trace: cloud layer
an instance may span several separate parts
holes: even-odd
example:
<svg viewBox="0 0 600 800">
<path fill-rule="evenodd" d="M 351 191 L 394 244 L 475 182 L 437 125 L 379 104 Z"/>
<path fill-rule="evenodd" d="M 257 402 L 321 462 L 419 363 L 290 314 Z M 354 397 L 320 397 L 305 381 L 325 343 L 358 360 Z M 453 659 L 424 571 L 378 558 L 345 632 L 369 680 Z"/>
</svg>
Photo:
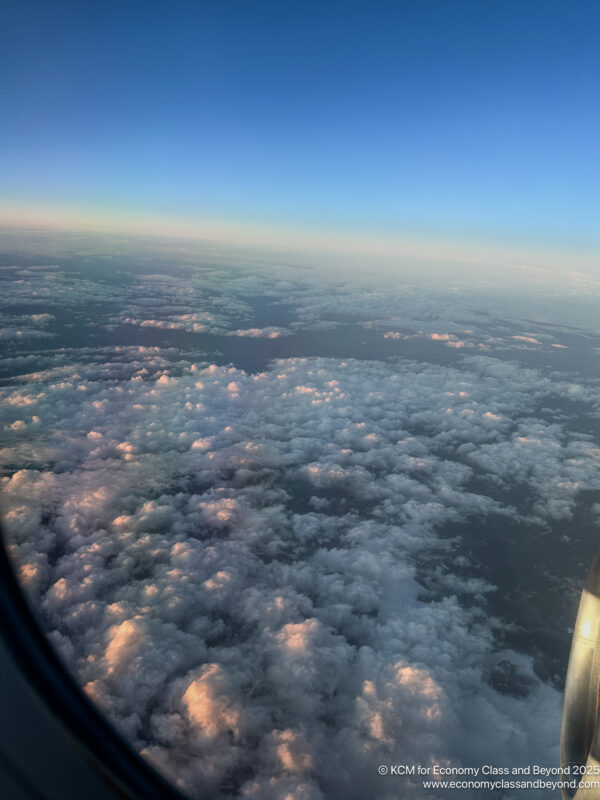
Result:
<svg viewBox="0 0 600 800">
<path fill-rule="evenodd" d="M 117 360 L 44 371 L 7 395 L 8 406 L 28 429 L 43 425 L 46 434 L 11 446 L 9 455 L 29 465 L 5 480 L 4 501 L 22 577 L 44 612 L 53 639 L 87 690 L 139 747 L 196 796 L 214 796 L 234 785 L 246 797 L 340 797 L 389 796 L 392 786 L 375 775 L 379 762 L 469 763 L 492 757 L 506 763 L 526 759 L 552 760 L 559 709 L 559 696 L 533 678 L 527 658 L 504 654 L 532 679 L 532 693 L 524 700 L 497 694 L 481 677 L 497 656 L 483 599 L 470 608 L 460 601 L 470 594 L 481 598 L 491 587 L 454 578 L 453 592 L 437 602 L 420 601 L 413 561 L 415 554 L 445 546 L 434 533 L 445 522 L 488 514 L 516 516 L 516 510 L 468 489 L 474 470 L 497 480 L 528 480 L 537 495 L 533 516 L 568 516 L 579 487 L 597 486 L 597 449 L 585 441 L 566 442 L 560 428 L 526 416 L 540 396 L 573 390 L 529 372 L 481 358 L 470 371 L 411 364 L 302 359 L 279 361 L 266 373 L 249 375 L 232 367 L 166 363 L 160 353 L 127 349 Z M 419 787 L 405 787 L 406 796 L 421 796 Z"/>
<path fill-rule="evenodd" d="M 15 563 L 53 641 L 86 691 L 139 749 L 193 797 L 317 800 L 430 797 L 417 781 L 378 776 L 378 764 L 414 763 L 456 765 L 556 763 L 561 695 L 537 677 L 530 656 L 502 647 L 499 635 L 507 623 L 489 613 L 488 599 L 496 590 L 443 532 L 446 526 L 496 520 L 545 527 L 571 518 L 584 490 L 600 491 L 599 449 L 589 433 L 569 431 L 560 413 L 566 402 L 598 414 L 597 386 L 589 381 L 496 358 L 479 345 L 497 334 L 518 347 L 549 348 L 556 342 L 537 331 L 470 315 L 458 304 L 454 324 L 434 317 L 432 301 L 425 297 L 353 296 L 351 288 L 336 288 L 337 314 L 353 315 L 362 307 L 364 330 L 395 347 L 410 337 L 446 351 L 470 351 L 451 363 L 411 360 L 387 350 L 384 358 L 287 357 L 272 360 L 265 370 L 252 372 L 164 347 L 109 346 L 13 356 L 17 376 L 2 390 L 3 504 Z M 166 275 L 141 275 L 127 291 L 111 284 L 106 324 L 198 333 L 197 326 L 225 336 L 267 340 L 344 324 L 327 310 L 330 300 L 312 285 L 273 274 L 270 296 L 278 309 L 293 310 L 293 324 L 256 320 L 247 298 L 262 280 L 242 271 L 239 286 L 233 276 L 199 276 L 194 291 L 216 280 L 217 287 L 205 304 L 188 299 L 185 279 Z M 101 290 L 88 278 L 75 291 L 96 301 Z M 503 671 L 513 677 L 507 692 L 489 677 Z M 61 290 L 49 295 L 59 306 L 67 285 L 65 276 L 52 279 Z M 426 588 L 418 574 L 423 564 L 432 564 Z M 454 569 L 434 569 L 443 553 Z M 516 485 L 526 492 L 526 503 L 510 493 Z M 403 301 L 402 325 L 392 326 Z"/>
</svg>

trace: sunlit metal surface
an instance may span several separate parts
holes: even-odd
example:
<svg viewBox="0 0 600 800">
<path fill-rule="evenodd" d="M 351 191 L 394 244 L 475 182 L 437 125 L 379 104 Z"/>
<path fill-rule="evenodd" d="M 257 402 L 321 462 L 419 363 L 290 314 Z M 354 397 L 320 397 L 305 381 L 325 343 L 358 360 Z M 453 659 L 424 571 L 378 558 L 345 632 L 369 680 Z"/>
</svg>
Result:
<svg viewBox="0 0 600 800">
<path fill-rule="evenodd" d="M 600 674 L 600 548 L 595 555 L 584 584 L 573 636 L 565 689 L 561 736 L 561 766 L 571 768 L 571 774 L 564 776 L 567 781 L 580 778 L 584 781 L 600 781 L 600 728 L 598 721 Z M 581 786 L 562 790 L 564 800 L 600 800 L 600 789 Z M 584 770 L 584 775 L 572 774 Z"/>
</svg>

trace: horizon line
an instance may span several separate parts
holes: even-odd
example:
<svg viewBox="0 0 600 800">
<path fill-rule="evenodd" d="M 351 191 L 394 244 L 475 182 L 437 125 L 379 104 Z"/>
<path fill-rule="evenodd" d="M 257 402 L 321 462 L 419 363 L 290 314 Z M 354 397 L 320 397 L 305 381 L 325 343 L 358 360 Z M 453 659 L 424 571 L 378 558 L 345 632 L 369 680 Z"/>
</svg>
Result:
<svg viewBox="0 0 600 800">
<path fill-rule="evenodd" d="M 412 237 L 338 230 L 323 231 L 313 228 L 261 224 L 235 220 L 222 220 L 174 216 L 162 213 L 147 214 L 100 209 L 83 211 L 79 209 L 30 206 L 16 208 L 0 203 L 0 226 L 4 228 L 19 228 L 95 234 L 101 233 L 184 240 L 272 250 L 282 250 L 299 255 L 320 254 L 358 259 L 373 258 L 387 262 L 397 260 L 404 262 L 408 259 L 443 266 L 459 265 L 500 270 L 540 270 L 576 272 L 582 270 L 600 272 L 600 252 L 543 246 L 538 244 L 529 244 L 431 236 Z"/>
</svg>

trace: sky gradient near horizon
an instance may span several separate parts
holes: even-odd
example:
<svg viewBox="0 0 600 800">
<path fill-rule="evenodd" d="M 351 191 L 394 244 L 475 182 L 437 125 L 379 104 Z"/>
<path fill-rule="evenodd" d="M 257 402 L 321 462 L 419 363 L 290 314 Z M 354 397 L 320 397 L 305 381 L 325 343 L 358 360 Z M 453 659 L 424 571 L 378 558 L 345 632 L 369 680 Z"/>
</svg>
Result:
<svg viewBox="0 0 600 800">
<path fill-rule="evenodd" d="M 599 4 L 550 0 L 471 2 L 391 2 L 216 3 L 110 2 L 9 3 L 4 13 L 2 52 L 4 81 L 3 184 L 0 218 L 18 209 L 44 209 L 69 221 L 69 208 L 84 216 L 135 214 L 137 218 L 224 220 L 253 227 L 346 232 L 356 235 L 486 242 L 597 252 L 600 246 L 598 207 L 600 115 L 597 99 Z"/>
</svg>

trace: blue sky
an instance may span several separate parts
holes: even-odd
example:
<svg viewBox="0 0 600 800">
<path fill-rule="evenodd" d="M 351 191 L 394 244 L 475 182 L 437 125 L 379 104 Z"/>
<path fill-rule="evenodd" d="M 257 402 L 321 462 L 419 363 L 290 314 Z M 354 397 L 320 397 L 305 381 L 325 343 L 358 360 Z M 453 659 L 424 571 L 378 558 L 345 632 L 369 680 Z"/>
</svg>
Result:
<svg viewBox="0 0 600 800">
<path fill-rule="evenodd" d="M 2 206 L 122 211 L 339 232 L 536 244 L 597 251 L 600 241 L 598 210 L 600 115 L 598 100 L 600 6 L 597 2 L 538 0 L 413 0 L 409 2 L 147 2 L 10 2 L 4 13 L 2 52 Z"/>
</svg>

